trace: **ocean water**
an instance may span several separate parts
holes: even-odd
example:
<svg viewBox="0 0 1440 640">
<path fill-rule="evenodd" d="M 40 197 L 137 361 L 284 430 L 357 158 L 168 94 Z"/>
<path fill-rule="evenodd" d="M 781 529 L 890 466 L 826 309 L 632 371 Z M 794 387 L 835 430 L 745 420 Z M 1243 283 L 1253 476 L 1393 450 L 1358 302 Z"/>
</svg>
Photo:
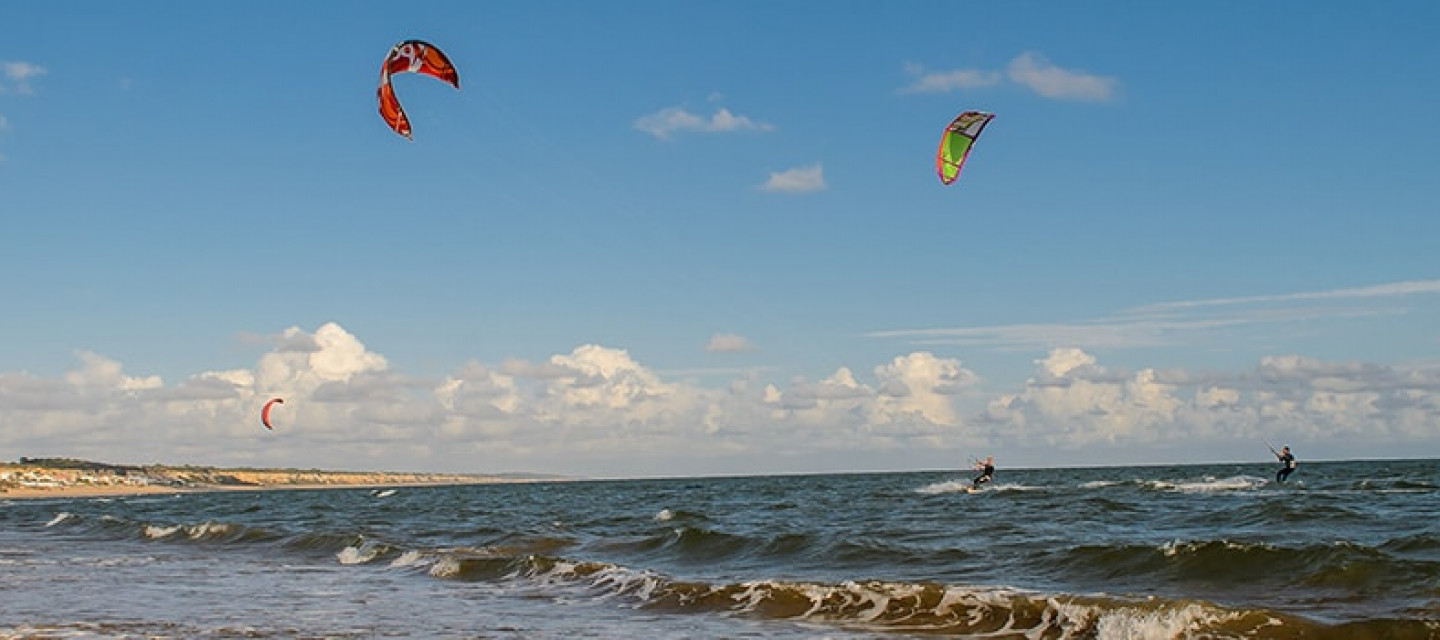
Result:
<svg viewBox="0 0 1440 640">
<path fill-rule="evenodd" d="M 0 500 L 0 638 L 891 638 L 950 636 L 1000 638 L 1440 638 L 1440 460 L 1304 463 L 1284 486 L 1273 483 L 1273 463 L 999 471 L 993 486 L 967 494 L 968 471 L 572 482 L 405 488 L 383 495 L 352 489 L 193 493 L 102 499 Z"/>
</svg>

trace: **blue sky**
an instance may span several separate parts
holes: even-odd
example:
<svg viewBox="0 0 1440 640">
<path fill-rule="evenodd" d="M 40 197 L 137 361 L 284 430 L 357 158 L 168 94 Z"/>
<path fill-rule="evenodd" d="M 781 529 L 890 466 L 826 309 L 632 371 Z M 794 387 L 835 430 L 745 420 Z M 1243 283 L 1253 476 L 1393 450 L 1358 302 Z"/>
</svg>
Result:
<svg viewBox="0 0 1440 640">
<path fill-rule="evenodd" d="M 0 8 L 0 374 L 0 459 L 60 454 L 113 461 L 489 472 L 519 470 L 610 476 L 949 468 L 994 453 L 1003 467 L 1266 459 L 1262 440 L 1285 441 L 1307 458 L 1440 456 L 1440 163 L 1438 6 L 1358 3 L 991 3 L 948 7 L 919 2 L 629 2 L 618 5 L 572 2 L 456 3 L 29 3 Z M 460 69 L 461 91 L 413 74 L 394 80 L 415 129 L 413 143 L 388 131 L 374 110 L 379 65 L 390 45 L 412 37 L 438 44 Z M 938 135 L 950 118 L 968 108 L 996 112 L 957 185 L 942 187 L 933 172 Z M 258 428 L 257 408 L 273 395 L 288 398 L 277 432 Z"/>
</svg>

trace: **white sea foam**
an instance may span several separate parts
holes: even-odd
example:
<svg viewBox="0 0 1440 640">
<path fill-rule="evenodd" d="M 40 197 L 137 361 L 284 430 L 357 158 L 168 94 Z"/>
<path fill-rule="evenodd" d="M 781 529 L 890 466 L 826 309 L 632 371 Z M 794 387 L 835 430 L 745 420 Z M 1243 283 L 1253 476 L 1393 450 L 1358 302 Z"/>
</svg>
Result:
<svg viewBox="0 0 1440 640">
<path fill-rule="evenodd" d="M 533 564 L 525 577 L 541 586 L 551 587 L 578 586 L 583 585 L 600 591 L 603 598 L 622 596 L 635 598 L 640 605 L 650 600 L 661 589 L 670 583 L 669 579 L 654 572 L 637 570 L 621 566 L 602 563 L 579 563 L 561 560 L 553 563 L 548 570 L 539 571 Z M 518 572 L 506 577 L 512 578 L 519 577 Z"/>
<path fill-rule="evenodd" d="M 348 546 L 337 553 L 337 558 L 341 564 L 346 565 L 364 564 L 372 561 L 382 553 L 384 549 L 379 545 L 365 544 L 360 546 Z"/>
<path fill-rule="evenodd" d="M 66 512 L 61 512 L 55 516 L 48 522 L 46 523 L 45 527 L 52 527 L 59 524 L 72 517 L 73 517 L 73 514 Z"/>
<path fill-rule="evenodd" d="M 958 622 L 967 626 L 966 637 L 1009 637 L 1028 636 L 1052 628 L 1057 614 L 1047 613 L 1043 621 L 1033 628 L 1016 628 L 1016 599 L 1029 597 L 1010 589 L 951 586 L 945 588 L 932 608 L 918 609 L 913 606 L 927 597 L 929 586 L 910 583 L 864 582 L 848 581 L 836 584 L 798 583 L 759 581 L 740 584 L 741 589 L 731 596 L 740 611 L 755 612 L 779 593 L 797 594 L 809 601 L 809 608 L 793 618 L 814 621 L 843 620 L 849 623 L 873 624 L 878 628 L 893 630 L 943 630 Z M 1008 618 L 1001 627 L 990 632 L 977 632 L 981 628 L 992 626 L 997 615 Z"/>
<path fill-rule="evenodd" d="M 917 493 L 929 495 L 933 495 L 949 493 L 968 492 L 972 489 L 973 483 L 968 480 L 950 480 L 931 484 L 916 490 Z"/>
<path fill-rule="evenodd" d="M 613 595 L 628 595 L 639 598 L 641 602 L 648 601 L 652 596 L 657 588 L 661 587 L 669 581 L 658 575 L 647 571 L 639 571 L 617 566 L 611 565 L 603 568 L 591 576 L 591 585 L 607 591 Z"/>
<path fill-rule="evenodd" d="M 1165 608 L 1157 610 L 1143 610 L 1135 608 L 1125 608 L 1101 613 L 1095 626 L 1098 638 L 1107 639 L 1167 640 L 1174 638 L 1188 637 L 1205 628 L 1239 618 L 1241 614 L 1234 612 L 1224 612 L 1191 603 L 1178 608 Z"/>
<path fill-rule="evenodd" d="M 745 583 L 733 597 L 741 611 L 756 611 L 777 591 L 797 592 L 810 601 L 809 609 L 794 618 L 804 620 L 842 619 L 862 623 L 874 623 L 891 630 L 945 629 L 955 622 L 966 626 L 966 637 L 1041 637 L 1157 640 L 1190 637 L 1207 629 L 1243 617 L 1243 612 L 1228 611 L 1193 603 L 1170 607 L 1122 606 L 1114 607 L 1080 603 L 1064 599 L 1044 598 L 1045 610 L 1039 620 L 1016 614 L 1020 604 L 1037 596 L 1006 588 L 947 587 L 934 607 L 896 617 L 924 595 L 925 586 L 906 583 L 868 583 L 846 582 L 834 585 L 761 582 Z"/>
<path fill-rule="evenodd" d="M 1090 481 L 1079 484 L 1079 487 L 1083 489 L 1098 489 L 1112 487 L 1127 484 L 1127 482 L 1123 481 L 1096 480 L 1098 481 Z"/>
<path fill-rule="evenodd" d="M 195 525 L 192 525 L 185 528 L 188 537 L 192 539 L 199 539 L 207 536 L 211 534 L 222 535 L 232 530 L 232 525 L 222 523 L 210 522 L 206 522 Z"/>
<path fill-rule="evenodd" d="M 178 525 L 169 526 L 147 525 L 144 530 L 145 537 L 153 539 L 159 539 L 168 537 L 180 531 L 182 527 Z"/>
<path fill-rule="evenodd" d="M 525 577 L 542 585 L 550 585 L 567 583 L 571 582 L 577 578 L 578 563 L 561 560 L 555 561 L 548 570 L 540 571 L 532 557 L 526 567 L 507 574 L 506 578 L 515 579 L 524 574 Z"/>
<path fill-rule="evenodd" d="M 434 562 L 433 558 L 428 558 L 419 551 L 411 550 L 403 553 L 389 563 L 391 567 L 400 568 L 416 566 L 420 566 Z"/>
<path fill-rule="evenodd" d="M 1037 485 L 1030 485 L 1007 483 L 989 485 L 988 490 L 997 491 L 1012 491 L 1021 492 L 1044 491 L 1049 487 Z"/>
<path fill-rule="evenodd" d="M 1230 491 L 1243 491 L 1254 490 L 1267 483 L 1267 479 L 1244 475 L 1225 478 L 1206 477 L 1199 481 L 1185 482 L 1150 481 L 1149 485 L 1155 489 L 1185 493 L 1204 493 Z"/>
<path fill-rule="evenodd" d="M 1040 491 L 1047 490 L 1045 486 L 1017 484 L 1012 483 L 994 484 L 983 484 L 978 490 L 974 488 L 973 481 L 966 479 L 958 479 L 935 483 L 916 489 L 917 494 L 934 495 L 952 493 L 967 493 L 989 491 L 1006 491 L 1017 492 Z"/>
<path fill-rule="evenodd" d="M 461 567 L 459 559 L 448 555 L 439 557 L 429 570 L 429 575 L 439 578 L 444 578 L 456 576 L 460 573 Z"/>
<path fill-rule="evenodd" d="M 671 520 L 674 518 L 674 514 L 669 508 L 664 508 L 654 515 L 654 520 L 663 522 Z"/>
<path fill-rule="evenodd" d="M 1189 542 L 1178 540 L 1174 540 L 1161 545 L 1158 549 L 1167 557 L 1173 557 L 1193 552 L 1212 543 L 1206 542 Z M 1226 540 L 1222 542 L 1227 550 L 1243 551 L 1253 549 L 1274 549 L 1274 546 L 1267 543 L 1245 543 Z"/>
</svg>

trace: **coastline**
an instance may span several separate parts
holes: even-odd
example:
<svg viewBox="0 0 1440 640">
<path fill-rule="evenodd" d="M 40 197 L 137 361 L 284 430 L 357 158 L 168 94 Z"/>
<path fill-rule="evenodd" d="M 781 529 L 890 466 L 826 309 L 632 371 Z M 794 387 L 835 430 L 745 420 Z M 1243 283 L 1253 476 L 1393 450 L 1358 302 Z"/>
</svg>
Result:
<svg viewBox="0 0 1440 640">
<path fill-rule="evenodd" d="M 69 468 L 25 464 L 19 465 L 0 465 L 0 500 L 25 499 L 113 497 L 136 495 L 222 491 L 235 491 L 388 488 L 527 482 L 531 480 L 473 474 L 239 469 L 155 466 L 151 467 L 116 467 L 104 466 Z"/>
</svg>

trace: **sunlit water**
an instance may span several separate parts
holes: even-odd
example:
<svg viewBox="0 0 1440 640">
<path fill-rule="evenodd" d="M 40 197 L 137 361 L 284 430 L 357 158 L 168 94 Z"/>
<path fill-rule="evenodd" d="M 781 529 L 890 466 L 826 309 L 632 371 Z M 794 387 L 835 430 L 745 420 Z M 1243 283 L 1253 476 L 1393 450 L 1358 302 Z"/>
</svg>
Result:
<svg viewBox="0 0 1440 640">
<path fill-rule="evenodd" d="M 1275 484 L 1265 464 L 1008 471 L 1002 467 L 993 486 L 971 495 L 967 473 L 951 472 L 548 483 L 406 488 L 381 497 L 365 490 L 217 492 L 104 499 L 0 500 L 0 637 L 591 638 L 887 638 L 921 636 L 1076 638 L 1440 638 L 1440 461 L 1304 463 L 1286 485 Z"/>
</svg>

